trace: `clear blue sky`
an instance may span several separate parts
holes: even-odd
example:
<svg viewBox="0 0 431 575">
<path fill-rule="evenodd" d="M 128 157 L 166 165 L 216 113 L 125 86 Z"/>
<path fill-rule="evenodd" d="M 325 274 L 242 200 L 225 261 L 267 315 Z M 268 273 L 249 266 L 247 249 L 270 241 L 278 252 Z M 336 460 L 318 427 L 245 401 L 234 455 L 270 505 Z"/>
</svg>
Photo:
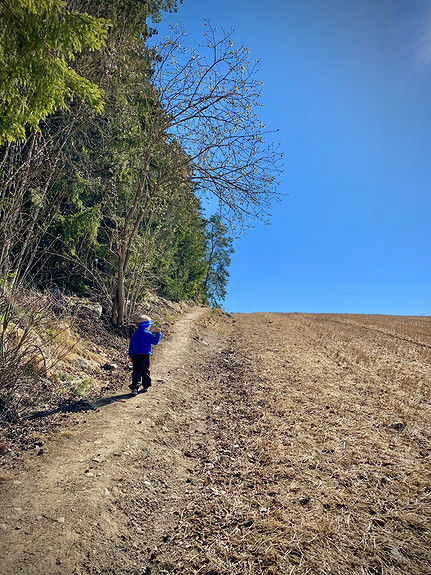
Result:
<svg viewBox="0 0 431 575">
<path fill-rule="evenodd" d="M 184 0 L 176 15 L 165 15 L 160 31 L 165 32 L 167 23 L 180 22 L 189 33 L 190 44 L 195 46 L 200 41 L 205 17 L 218 27 L 236 29 L 235 42 L 248 46 L 252 58 L 261 59 L 259 79 L 264 82 L 261 117 L 269 129 L 277 129 L 285 166 L 280 191 L 287 196 L 272 211 L 271 226 L 258 225 L 235 242 L 225 309 L 229 311 L 328 312 L 431 315 L 431 0 L 224 0 Z"/>
</svg>

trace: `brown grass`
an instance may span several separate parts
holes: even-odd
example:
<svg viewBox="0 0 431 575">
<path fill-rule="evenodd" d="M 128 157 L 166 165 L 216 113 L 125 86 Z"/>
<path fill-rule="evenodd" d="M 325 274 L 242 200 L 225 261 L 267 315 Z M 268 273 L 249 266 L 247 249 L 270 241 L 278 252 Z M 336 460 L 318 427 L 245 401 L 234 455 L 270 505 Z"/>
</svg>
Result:
<svg viewBox="0 0 431 575">
<path fill-rule="evenodd" d="M 215 370 L 219 373 L 210 383 L 215 390 L 208 419 L 207 443 L 198 443 L 192 436 L 188 453 L 193 471 L 190 493 L 171 544 L 176 546 L 175 560 L 159 567 L 159 573 L 246 574 L 311 574 L 423 575 L 431 572 L 430 535 L 430 500 L 431 484 L 430 461 L 431 434 L 430 425 L 431 319 L 369 316 L 255 314 L 250 316 L 237 316 L 237 331 Z"/>
</svg>

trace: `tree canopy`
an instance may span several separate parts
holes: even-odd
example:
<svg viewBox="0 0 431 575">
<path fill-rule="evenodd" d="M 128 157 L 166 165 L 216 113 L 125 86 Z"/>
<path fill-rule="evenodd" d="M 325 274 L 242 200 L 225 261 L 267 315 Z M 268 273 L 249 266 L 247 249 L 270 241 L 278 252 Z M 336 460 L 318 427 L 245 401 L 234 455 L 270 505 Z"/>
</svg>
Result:
<svg viewBox="0 0 431 575">
<path fill-rule="evenodd" d="M 250 62 L 247 48 L 234 45 L 234 31 L 216 32 L 208 22 L 201 54 L 181 46 L 187 41 L 181 29 L 149 48 L 147 40 L 154 32 L 148 21 L 158 22 L 163 11 L 177 9 L 176 0 L 143 1 L 139 0 L 69 0 L 66 5 L 58 0 L 18 0 L 11 9 L 5 0 L 0 0 L 0 9 L 5 16 L 0 27 L 0 69 L 7 79 L 0 87 L 0 98 L 5 104 L 0 123 L 0 282 L 5 292 L 30 282 L 40 288 L 56 286 L 82 294 L 99 294 L 115 325 L 125 323 L 150 288 L 171 299 L 197 298 L 218 306 L 225 299 L 232 245 L 229 230 L 239 222 L 240 227 L 251 218 L 265 218 L 272 201 L 277 198 L 277 180 L 280 170 L 280 157 L 257 114 L 261 89 L 256 62 Z M 218 199 L 218 216 L 205 217 L 202 204 L 208 196 Z M 6 54 L 5 46 L 10 42 L 11 51 Z"/>
<path fill-rule="evenodd" d="M 108 22 L 104 19 L 92 17 L 86 13 L 67 11 L 63 0 L 0 0 L 0 144 L 18 139 L 25 140 L 28 132 L 40 130 L 40 123 L 59 108 L 65 108 L 70 100 L 77 94 L 97 112 L 103 109 L 103 95 L 98 86 L 76 72 L 72 65 L 75 55 L 84 49 L 99 50 L 103 45 L 107 35 Z"/>
<path fill-rule="evenodd" d="M 262 86 L 258 78 L 258 61 L 250 61 L 249 52 L 245 46 L 235 46 L 233 30 L 219 32 L 206 21 L 203 44 L 200 53 L 193 49 L 183 47 L 187 40 L 186 32 L 180 27 L 176 28 L 173 35 L 162 40 L 156 48 L 157 59 L 151 81 L 157 91 L 164 113 L 160 133 L 171 140 L 179 142 L 186 153 L 185 160 L 188 164 L 192 178 L 204 193 L 218 198 L 226 216 L 232 221 L 241 221 L 251 218 L 264 218 L 269 207 L 277 196 L 276 192 L 281 156 L 270 139 L 258 115 Z"/>
</svg>

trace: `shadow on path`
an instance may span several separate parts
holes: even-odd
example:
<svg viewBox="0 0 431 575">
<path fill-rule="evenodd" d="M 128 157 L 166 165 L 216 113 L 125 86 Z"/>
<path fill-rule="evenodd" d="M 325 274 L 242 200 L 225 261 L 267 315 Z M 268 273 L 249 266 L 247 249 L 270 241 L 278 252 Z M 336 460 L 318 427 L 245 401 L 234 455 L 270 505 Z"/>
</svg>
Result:
<svg viewBox="0 0 431 575">
<path fill-rule="evenodd" d="M 118 401 L 123 401 L 132 397 L 130 393 L 122 394 L 91 400 L 84 398 L 78 401 L 68 401 L 55 408 L 47 410 L 35 412 L 26 418 L 30 420 L 42 418 L 58 413 L 76 413 L 89 411 L 91 410 L 96 411 L 100 408 Z"/>
</svg>

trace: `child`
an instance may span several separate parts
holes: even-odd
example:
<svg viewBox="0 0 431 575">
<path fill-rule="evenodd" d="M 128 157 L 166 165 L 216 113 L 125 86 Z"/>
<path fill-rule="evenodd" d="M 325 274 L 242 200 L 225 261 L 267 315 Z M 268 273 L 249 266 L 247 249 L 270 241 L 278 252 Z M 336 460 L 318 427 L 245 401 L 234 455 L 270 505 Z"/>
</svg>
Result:
<svg viewBox="0 0 431 575">
<path fill-rule="evenodd" d="M 138 387 L 142 379 L 143 392 L 146 392 L 151 385 L 150 370 L 150 356 L 152 352 L 152 345 L 157 345 L 161 338 L 161 329 L 156 327 L 154 335 L 149 330 L 151 323 L 151 319 L 145 315 L 138 319 L 139 326 L 132 336 L 129 345 L 129 357 L 132 362 L 133 367 L 132 378 L 132 383 L 130 387 L 132 395 L 137 395 L 138 391 Z"/>
</svg>

